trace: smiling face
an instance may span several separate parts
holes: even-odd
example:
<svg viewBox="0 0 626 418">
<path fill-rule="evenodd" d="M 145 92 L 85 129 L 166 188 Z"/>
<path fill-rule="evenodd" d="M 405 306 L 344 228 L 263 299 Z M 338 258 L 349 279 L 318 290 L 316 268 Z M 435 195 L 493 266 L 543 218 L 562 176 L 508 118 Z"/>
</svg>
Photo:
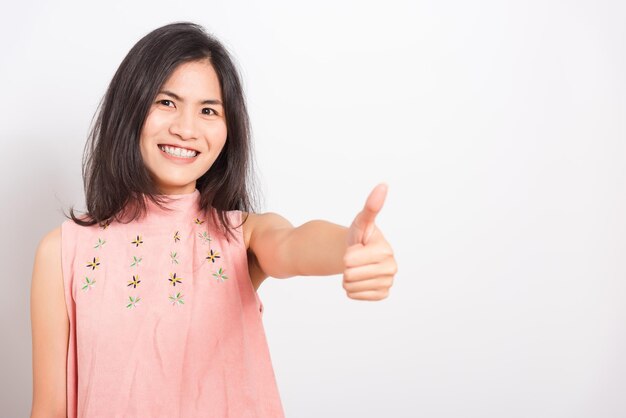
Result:
<svg viewBox="0 0 626 418">
<path fill-rule="evenodd" d="M 209 170 L 223 149 L 227 136 L 227 129 L 218 76 L 208 60 L 183 63 L 177 67 L 163 85 L 154 100 L 148 112 L 140 137 L 140 150 L 144 163 L 161 194 L 185 194 L 195 191 L 196 180 Z"/>
</svg>

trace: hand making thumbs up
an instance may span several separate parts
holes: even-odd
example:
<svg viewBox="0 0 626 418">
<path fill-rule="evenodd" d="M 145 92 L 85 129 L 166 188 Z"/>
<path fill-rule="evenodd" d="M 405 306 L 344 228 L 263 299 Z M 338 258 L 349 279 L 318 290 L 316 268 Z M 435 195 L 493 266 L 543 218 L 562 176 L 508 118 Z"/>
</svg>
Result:
<svg viewBox="0 0 626 418">
<path fill-rule="evenodd" d="M 387 192 L 387 185 L 383 183 L 376 186 L 368 197 L 364 207 L 357 215 L 348 230 L 347 241 L 348 247 L 343 259 L 344 263 L 343 286 L 349 298 L 361 300 L 380 300 L 387 297 L 393 282 L 393 278 L 397 271 L 397 266 L 391 247 L 375 224 L 375 218 L 382 208 Z"/>
</svg>

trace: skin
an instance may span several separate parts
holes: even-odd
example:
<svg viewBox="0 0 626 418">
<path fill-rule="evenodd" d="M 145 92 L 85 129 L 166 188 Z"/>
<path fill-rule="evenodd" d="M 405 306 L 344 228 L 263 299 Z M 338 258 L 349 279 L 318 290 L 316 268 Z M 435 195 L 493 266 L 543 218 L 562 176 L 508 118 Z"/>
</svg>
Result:
<svg viewBox="0 0 626 418">
<path fill-rule="evenodd" d="M 372 191 L 348 228 L 322 220 L 312 220 L 296 228 L 281 215 L 270 212 L 261 214 L 249 213 L 243 229 L 251 281 L 256 291 L 267 277 L 284 278 L 303 276 L 343 275 L 342 286 L 348 297 L 355 300 L 376 301 L 387 298 L 397 270 L 397 266 L 392 249 L 374 222 L 384 203 L 387 192 L 387 184 L 379 184 Z M 221 102 L 219 80 L 208 60 L 183 64 L 176 69 L 162 87 L 147 116 L 140 138 L 140 151 L 153 180 L 163 194 L 185 194 L 194 192 L 197 179 L 210 168 L 223 148 L 227 137 L 226 122 L 223 107 L 218 103 L 201 103 L 207 100 Z M 36 251 L 31 284 L 31 318 L 33 349 L 33 399 L 31 417 L 66 417 L 66 362 L 69 337 L 69 322 L 65 302 L 61 262 L 61 235 L 59 226 L 46 234 L 41 240 Z M 164 157 L 158 145 L 165 143 L 195 150 L 201 152 L 192 164 L 176 164 Z"/>
<path fill-rule="evenodd" d="M 211 65 L 207 61 L 182 63 L 171 75 L 161 88 L 148 112 L 140 137 L 140 149 L 143 160 L 155 183 L 163 194 L 181 194 L 194 192 L 196 180 L 208 171 L 223 149 L 227 136 L 227 129 L 223 106 L 219 104 L 202 104 L 204 100 L 221 101 L 219 78 Z M 167 144 L 201 152 L 191 164 L 177 164 L 166 158 L 157 144 Z"/>
</svg>

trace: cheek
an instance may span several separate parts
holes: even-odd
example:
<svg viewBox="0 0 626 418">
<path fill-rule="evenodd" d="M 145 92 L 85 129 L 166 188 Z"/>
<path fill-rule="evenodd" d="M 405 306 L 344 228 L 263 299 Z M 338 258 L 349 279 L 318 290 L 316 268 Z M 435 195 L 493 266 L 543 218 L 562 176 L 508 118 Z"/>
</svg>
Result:
<svg viewBox="0 0 626 418">
<path fill-rule="evenodd" d="M 163 122 L 156 116 L 151 112 L 147 117 L 142 128 L 141 135 L 142 141 L 150 141 L 154 135 L 159 129 L 159 127 Z"/>
<path fill-rule="evenodd" d="M 224 123 L 218 125 L 214 127 L 213 132 L 210 134 L 213 139 L 214 146 L 218 146 L 221 147 L 225 144 L 227 136 L 227 129 L 225 121 Z"/>
<path fill-rule="evenodd" d="M 160 118 L 153 113 L 150 113 L 147 117 L 142 128 L 140 136 L 140 149 L 145 159 L 146 153 L 155 145 L 157 134 L 162 128 L 163 122 L 163 118 Z"/>
</svg>

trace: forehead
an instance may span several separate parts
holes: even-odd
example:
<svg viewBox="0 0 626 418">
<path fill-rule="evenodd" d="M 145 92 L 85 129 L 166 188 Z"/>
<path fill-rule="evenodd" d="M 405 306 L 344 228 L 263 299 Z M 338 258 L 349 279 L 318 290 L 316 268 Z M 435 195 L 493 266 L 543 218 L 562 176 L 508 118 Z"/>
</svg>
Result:
<svg viewBox="0 0 626 418">
<path fill-rule="evenodd" d="M 183 63 L 178 66 L 167 79 L 163 85 L 161 90 L 169 90 L 184 98 L 192 99 L 197 98 L 205 99 L 210 98 L 221 98 L 219 78 L 214 68 L 207 59 L 202 61 L 195 61 Z"/>
</svg>

